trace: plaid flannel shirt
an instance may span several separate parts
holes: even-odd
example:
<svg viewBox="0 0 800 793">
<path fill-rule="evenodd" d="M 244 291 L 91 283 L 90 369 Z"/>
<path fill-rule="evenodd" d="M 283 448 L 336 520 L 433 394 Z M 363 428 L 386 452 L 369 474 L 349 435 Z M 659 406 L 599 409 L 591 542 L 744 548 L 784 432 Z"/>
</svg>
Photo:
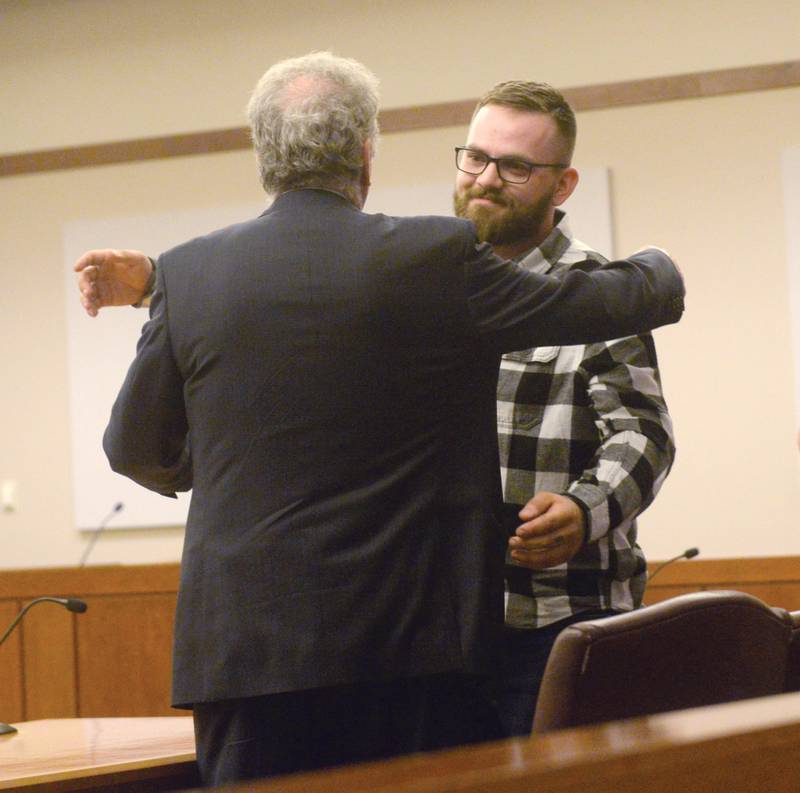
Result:
<svg viewBox="0 0 800 793">
<path fill-rule="evenodd" d="M 627 611 L 640 606 L 646 582 L 646 562 L 637 540 L 636 516 L 653 500 L 671 467 L 675 451 L 671 421 L 662 394 L 654 345 L 650 333 L 596 344 L 537 348 L 506 354 L 501 363 L 498 390 L 498 427 L 504 499 L 504 523 L 510 537 L 520 522 L 517 512 L 539 490 L 567 494 L 584 506 L 588 541 L 569 563 L 540 571 L 531 571 L 506 558 L 506 624 L 516 628 L 538 628 L 587 610 L 608 609 Z M 558 272 L 579 262 L 607 260 L 573 238 L 565 215 L 559 211 L 555 228 L 542 244 L 519 259 L 519 264 L 535 272 Z"/>
</svg>

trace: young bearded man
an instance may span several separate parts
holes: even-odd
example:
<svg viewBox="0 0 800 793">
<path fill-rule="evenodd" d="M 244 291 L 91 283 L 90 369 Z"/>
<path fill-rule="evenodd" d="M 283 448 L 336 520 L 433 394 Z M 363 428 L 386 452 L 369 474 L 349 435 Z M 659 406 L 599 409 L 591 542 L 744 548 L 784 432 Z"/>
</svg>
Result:
<svg viewBox="0 0 800 793">
<path fill-rule="evenodd" d="M 506 529 L 511 537 L 506 568 L 506 625 L 498 694 L 501 715 L 510 734 L 530 733 L 539 685 L 551 648 L 559 632 L 571 623 L 639 608 L 646 583 L 646 561 L 637 541 L 636 518 L 654 498 L 670 469 L 675 453 L 671 423 L 661 389 L 654 344 L 650 333 L 587 345 L 535 347 L 502 355 L 497 398 L 498 428 Z M 574 113 L 560 93 L 544 83 L 513 81 L 497 84 L 479 102 L 470 125 L 466 146 L 456 149 L 457 177 L 454 201 L 456 215 L 473 220 L 481 240 L 490 242 L 500 257 L 513 259 L 531 273 L 550 274 L 595 267 L 607 259 L 573 237 L 564 212 L 559 209 L 578 185 L 578 172 L 570 165 L 577 133 Z"/>
</svg>

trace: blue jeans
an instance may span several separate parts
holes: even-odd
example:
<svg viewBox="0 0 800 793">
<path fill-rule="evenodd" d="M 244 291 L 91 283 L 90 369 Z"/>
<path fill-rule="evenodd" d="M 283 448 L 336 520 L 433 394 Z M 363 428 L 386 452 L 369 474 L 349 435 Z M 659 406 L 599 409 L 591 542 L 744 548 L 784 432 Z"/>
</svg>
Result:
<svg viewBox="0 0 800 793">
<path fill-rule="evenodd" d="M 611 616 L 616 613 L 607 609 L 580 613 L 538 629 L 518 629 L 506 627 L 504 631 L 502 660 L 496 682 L 496 700 L 503 728 L 509 736 L 530 735 L 540 685 L 551 649 L 559 633 L 565 628 L 577 622 Z"/>
</svg>

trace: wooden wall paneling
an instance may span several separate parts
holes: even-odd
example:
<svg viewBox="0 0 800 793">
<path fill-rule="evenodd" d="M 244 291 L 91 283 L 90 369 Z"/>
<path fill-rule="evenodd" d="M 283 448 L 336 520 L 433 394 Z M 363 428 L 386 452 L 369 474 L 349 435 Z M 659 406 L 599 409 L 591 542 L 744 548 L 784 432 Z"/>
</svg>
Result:
<svg viewBox="0 0 800 793">
<path fill-rule="evenodd" d="M 771 606 L 777 606 L 790 610 L 800 610 L 800 557 L 764 557 L 760 558 L 704 559 L 678 562 L 663 570 L 655 582 L 646 589 L 645 603 L 650 604 L 690 591 L 713 590 L 735 590 L 752 594 Z M 651 572 L 656 566 L 656 562 L 650 565 Z"/>
<path fill-rule="evenodd" d="M 676 596 L 698 591 L 699 587 L 685 586 L 653 586 L 646 589 L 643 601 L 644 605 L 648 606 Z"/>
<path fill-rule="evenodd" d="M 175 563 L 142 565 L 91 565 L 86 567 L 48 568 L 3 571 L 0 577 L 0 600 L 10 598 L 27 601 L 42 595 L 66 596 L 85 598 L 90 595 L 160 593 L 177 591 L 179 576 L 179 564 Z"/>
<path fill-rule="evenodd" d="M 0 676 L 0 721 L 10 723 L 24 720 L 25 716 L 24 710 L 22 664 L 21 659 L 21 635 L 18 626 L 0 648 L 0 668 L 2 672 Z M 20 611 L 20 607 L 18 603 L 12 600 L 0 601 L 0 635 L 2 635 Z"/>
<path fill-rule="evenodd" d="M 172 593 L 139 595 L 120 595 L 87 598 L 89 608 L 80 621 L 76 622 L 78 651 L 78 715 L 82 717 L 186 715 L 170 707 L 172 633 L 176 596 Z"/>
<path fill-rule="evenodd" d="M 4 571 L 0 578 L 0 625 L 4 631 L 25 603 L 40 595 L 84 597 L 89 606 L 87 613 L 75 615 L 47 603 L 31 610 L 19 628 L 0 649 L 0 720 L 9 722 L 67 715 L 87 716 L 180 715 L 169 706 L 173 620 L 180 566 L 175 563 L 133 566 L 115 565 L 72 568 Z M 730 559 L 697 559 L 673 564 L 662 571 L 644 594 L 647 606 L 678 594 L 707 589 L 733 589 L 751 593 L 770 605 L 800 612 L 800 556 Z"/>
<path fill-rule="evenodd" d="M 44 603 L 36 605 L 25 617 L 23 628 L 23 660 L 25 695 L 25 720 L 33 720 L 47 718 L 70 718 L 77 716 L 76 685 L 76 667 L 74 633 L 74 620 L 83 618 L 86 614 L 75 614 L 56 604 Z"/>
<path fill-rule="evenodd" d="M 781 556 L 779 557 L 749 557 L 725 559 L 698 559 L 677 562 L 663 569 L 658 576 L 658 585 L 675 584 L 721 589 L 734 583 L 738 587 L 747 583 L 760 583 L 777 581 L 790 582 L 800 582 L 800 556 Z M 659 564 L 656 560 L 647 565 L 651 571 Z"/>
<path fill-rule="evenodd" d="M 704 559 L 678 562 L 664 569 L 645 593 L 645 604 L 651 604 L 687 591 L 714 590 L 736 590 L 751 594 L 771 606 L 777 606 L 790 610 L 800 610 L 800 557 L 789 556 L 785 557 L 766 557 L 723 559 Z M 651 572 L 658 563 L 649 564 Z"/>
<path fill-rule="evenodd" d="M 772 582 L 761 584 L 745 582 L 739 586 L 733 581 L 729 586 L 723 588 L 736 589 L 749 593 L 771 606 L 784 608 L 790 611 L 800 610 L 800 582 Z M 712 588 L 721 588 L 716 586 Z"/>
</svg>

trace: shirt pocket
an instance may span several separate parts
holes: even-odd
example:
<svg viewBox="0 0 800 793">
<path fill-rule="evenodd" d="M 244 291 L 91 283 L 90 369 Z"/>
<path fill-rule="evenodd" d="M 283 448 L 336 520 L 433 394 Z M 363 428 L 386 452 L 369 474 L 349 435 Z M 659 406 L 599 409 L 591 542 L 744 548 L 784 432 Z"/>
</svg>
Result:
<svg viewBox="0 0 800 793">
<path fill-rule="evenodd" d="M 537 433 L 542 421 L 552 380 L 556 360 L 561 349 L 560 345 L 531 348 L 504 354 L 498 384 L 497 420 L 499 429 L 503 432 L 533 436 Z M 532 382 L 536 382 L 536 393 L 531 393 L 529 389 Z M 531 376 L 535 377 L 535 381 L 525 380 Z"/>
<path fill-rule="evenodd" d="M 560 346 L 548 346 L 546 347 L 538 347 L 506 353 L 502 356 L 504 360 L 525 364 L 546 364 L 552 362 L 558 355 L 560 350 Z"/>
<path fill-rule="evenodd" d="M 512 402 L 497 402 L 497 418 L 498 430 L 502 433 L 511 433 L 530 434 L 542 423 L 542 411 L 527 410 L 516 405 Z"/>
</svg>

